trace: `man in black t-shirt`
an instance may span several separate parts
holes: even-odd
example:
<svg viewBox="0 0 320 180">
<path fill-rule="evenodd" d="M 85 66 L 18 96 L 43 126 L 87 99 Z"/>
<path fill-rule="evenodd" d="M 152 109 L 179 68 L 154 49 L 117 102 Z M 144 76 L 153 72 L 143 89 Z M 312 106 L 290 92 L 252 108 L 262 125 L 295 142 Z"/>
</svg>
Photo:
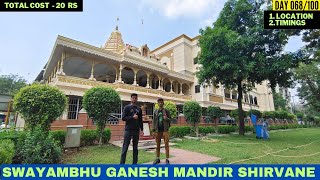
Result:
<svg viewBox="0 0 320 180">
<path fill-rule="evenodd" d="M 137 164 L 138 158 L 138 148 L 139 134 L 143 135 L 143 126 L 142 115 L 142 111 L 140 107 L 136 105 L 138 99 L 138 95 L 134 93 L 132 94 L 131 95 L 131 104 L 125 106 L 123 111 L 122 120 L 126 122 L 125 124 L 125 128 L 124 137 L 121 156 L 120 164 L 125 164 L 127 152 L 131 140 L 132 138 L 133 144 L 133 163 L 131 164 Z"/>
</svg>

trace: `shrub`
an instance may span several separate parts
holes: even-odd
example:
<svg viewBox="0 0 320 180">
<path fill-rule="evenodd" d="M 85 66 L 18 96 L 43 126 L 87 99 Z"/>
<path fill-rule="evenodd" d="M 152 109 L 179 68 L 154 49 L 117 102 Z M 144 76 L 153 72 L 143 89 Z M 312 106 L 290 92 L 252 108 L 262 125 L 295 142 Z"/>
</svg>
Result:
<svg viewBox="0 0 320 180">
<path fill-rule="evenodd" d="M 189 126 L 172 126 L 174 127 L 170 127 L 169 132 L 170 136 L 175 137 L 183 137 L 190 134 L 191 130 L 191 127 Z"/>
<path fill-rule="evenodd" d="M 249 132 L 253 131 L 253 126 L 245 126 L 244 128 L 245 132 Z"/>
<path fill-rule="evenodd" d="M 11 130 L 6 130 L 8 131 L 4 131 L 0 132 L 0 141 L 3 140 L 9 139 L 10 140 L 13 142 L 17 141 L 17 140 L 19 137 L 20 133 L 19 131 Z"/>
<path fill-rule="evenodd" d="M 209 106 L 207 109 L 207 115 L 211 117 L 213 119 L 221 117 L 224 115 L 224 111 L 219 107 L 213 106 Z"/>
<path fill-rule="evenodd" d="M 26 138 L 26 133 L 23 131 L 17 131 L 11 130 L 9 131 L 4 131 L 0 132 L 0 141 L 7 140 L 11 140 L 11 141 L 14 145 L 14 155 L 12 159 L 12 163 L 15 164 L 20 164 L 23 162 L 23 158 L 22 153 L 24 142 Z"/>
<path fill-rule="evenodd" d="M 107 143 L 110 141 L 111 137 L 111 130 L 110 129 L 106 129 L 103 131 L 102 142 L 102 143 L 106 144 Z"/>
<path fill-rule="evenodd" d="M 183 113 L 187 120 L 190 124 L 194 125 L 200 122 L 200 120 L 202 109 L 199 103 L 195 101 L 186 101 L 183 107 Z"/>
<path fill-rule="evenodd" d="M 81 146 L 87 146 L 94 145 L 97 139 L 97 131 L 95 130 L 81 130 L 81 136 L 80 140 L 81 138 L 80 142 Z"/>
<path fill-rule="evenodd" d="M 10 140 L 0 140 L 0 164 L 11 164 L 12 162 L 12 160 L 14 156 L 14 143 Z"/>
<path fill-rule="evenodd" d="M 262 113 L 258 110 L 253 109 L 248 112 L 250 116 L 250 114 L 253 114 L 257 116 L 257 118 L 261 118 L 262 117 Z"/>
<path fill-rule="evenodd" d="M 232 126 L 224 125 L 222 126 L 218 126 L 217 128 L 217 132 L 221 134 L 228 134 L 232 132 L 235 132 L 237 130 L 237 126 Z"/>
<path fill-rule="evenodd" d="M 236 121 L 239 122 L 239 109 L 235 109 L 230 112 L 230 116 L 235 118 Z M 243 117 L 246 117 L 248 113 L 249 112 L 247 112 L 243 110 L 242 109 L 243 115 Z"/>
<path fill-rule="evenodd" d="M 25 120 L 26 126 L 32 130 L 39 124 L 43 128 L 44 132 L 48 131 L 52 122 L 62 114 L 65 109 L 67 102 L 67 98 L 58 88 L 47 85 L 33 84 L 33 85 L 22 88 L 17 94 L 14 98 L 14 107 L 22 116 Z"/>
<path fill-rule="evenodd" d="M 204 127 L 202 126 L 197 127 L 199 128 L 199 132 L 200 134 L 204 134 L 205 135 L 210 133 L 214 133 L 215 131 L 214 127 L 208 126 Z"/>
<path fill-rule="evenodd" d="M 86 91 L 83 97 L 83 106 L 90 118 L 92 118 L 96 124 L 98 132 L 99 132 L 99 144 L 101 145 L 102 143 L 103 131 L 107 122 L 109 113 L 116 111 L 119 106 L 121 102 L 121 100 L 118 92 L 117 92 L 113 89 L 109 87 L 95 87 Z"/>
<path fill-rule="evenodd" d="M 61 148 L 58 144 L 58 142 L 54 141 L 51 135 L 44 136 L 44 133 L 40 126 L 36 126 L 33 131 L 28 132 L 26 138 L 24 145 L 23 154 L 23 163 L 28 164 L 55 164 L 60 162 L 61 156 L 62 155 Z"/>
<path fill-rule="evenodd" d="M 100 136 L 99 137 L 99 132 L 96 130 L 81 130 L 81 135 L 80 142 L 81 146 L 88 146 L 96 144 L 96 142 L 99 142 Z M 111 138 L 111 130 L 109 129 L 105 129 L 102 134 L 102 143 L 108 143 Z"/>
<path fill-rule="evenodd" d="M 24 146 L 27 135 L 28 134 L 24 131 L 20 131 L 17 135 L 14 141 L 15 148 L 15 152 L 12 163 L 15 164 L 22 164 L 23 162 L 23 154 Z"/>
<path fill-rule="evenodd" d="M 288 117 L 289 113 L 287 111 L 281 110 L 279 111 L 278 112 L 278 118 L 281 119 L 288 119 Z"/>
<path fill-rule="evenodd" d="M 274 115 L 274 111 L 265 111 L 264 113 L 263 111 L 263 116 L 267 117 L 265 118 L 270 118 L 274 119 L 275 118 Z"/>
<path fill-rule="evenodd" d="M 53 131 L 50 131 L 50 134 L 53 139 L 58 142 L 60 146 L 63 146 L 65 142 L 65 137 L 66 139 L 67 132 L 62 130 L 57 130 Z"/>
<path fill-rule="evenodd" d="M 199 103 L 195 101 L 186 101 L 183 107 L 183 111 L 184 115 L 186 118 L 188 123 L 190 123 L 193 127 L 193 133 L 194 131 L 197 137 L 198 135 L 198 127 L 197 129 L 196 124 L 200 122 L 201 112 L 202 114 L 202 109 Z"/>
</svg>

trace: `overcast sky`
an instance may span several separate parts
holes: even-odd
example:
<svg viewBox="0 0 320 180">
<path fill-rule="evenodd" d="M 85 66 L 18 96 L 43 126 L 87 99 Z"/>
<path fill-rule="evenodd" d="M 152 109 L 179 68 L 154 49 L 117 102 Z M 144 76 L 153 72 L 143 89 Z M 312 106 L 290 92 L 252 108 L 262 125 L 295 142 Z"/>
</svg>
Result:
<svg viewBox="0 0 320 180">
<path fill-rule="evenodd" d="M 110 0 L 106 1 L 96 0 L 84 0 L 83 12 L 17 12 L 13 13 L 5 12 L 0 12 L 0 20 L 1 24 L 0 33 L 0 74 L 18 74 L 24 77 L 30 82 L 35 79 L 49 58 L 57 36 L 60 35 L 86 43 L 99 47 L 104 44 L 111 32 L 115 29 L 117 16 L 120 19 L 118 23 L 119 29 L 122 34 L 124 42 L 132 45 L 139 46 L 146 44 L 153 49 L 165 43 L 182 34 L 192 37 L 199 35 L 199 29 L 212 24 L 217 18 L 226 0 L 117 0 Z M 303 45 L 300 37 L 294 37 L 289 42 L 285 49 L 288 51 L 295 51 Z M 296 95 L 294 90 L 291 95 Z"/>
</svg>

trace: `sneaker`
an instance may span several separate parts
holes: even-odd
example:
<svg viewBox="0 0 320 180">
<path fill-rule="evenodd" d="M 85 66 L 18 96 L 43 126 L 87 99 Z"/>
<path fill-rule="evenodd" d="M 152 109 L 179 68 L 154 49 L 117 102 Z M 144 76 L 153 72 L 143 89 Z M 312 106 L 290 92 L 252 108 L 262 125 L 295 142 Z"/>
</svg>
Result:
<svg viewBox="0 0 320 180">
<path fill-rule="evenodd" d="M 166 160 L 166 164 L 170 164 L 169 160 L 167 158 Z"/>
<path fill-rule="evenodd" d="M 155 166 L 155 164 L 159 164 L 160 163 L 160 159 L 157 158 L 153 163 Z"/>
</svg>

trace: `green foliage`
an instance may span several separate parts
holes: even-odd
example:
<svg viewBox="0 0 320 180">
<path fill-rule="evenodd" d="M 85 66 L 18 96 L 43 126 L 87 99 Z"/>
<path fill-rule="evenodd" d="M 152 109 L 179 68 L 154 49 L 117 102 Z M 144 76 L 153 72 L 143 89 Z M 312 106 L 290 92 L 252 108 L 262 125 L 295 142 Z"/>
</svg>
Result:
<svg viewBox="0 0 320 180">
<path fill-rule="evenodd" d="M 297 116 L 293 114 L 289 113 L 287 115 L 287 119 L 295 121 L 297 121 Z"/>
<path fill-rule="evenodd" d="M 100 146 L 102 144 L 103 130 L 104 130 L 109 113 L 115 112 L 118 108 L 121 102 L 120 98 L 119 93 L 110 87 L 95 87 L 86 91 L 83 97 L 83 106 L 90 118 L 92 118 L 95 122 L 97 126 L 97 129 L 100 135 L 100 139 L 99 142 Z"/>
<path fill-rule="evenodd" d="M 200 71 L 196 73 L 200 84 L 207 83 L 217 86 L 220 84 L 227 88 L 231 89 L 236 88 L 238 94 L 238 109 L 242 110 L 242 98 L 243 92 L 249 92 L 255 84 L 260 84 L 265 80 L 269 80 L 271 88 L 274 89 L 277 84 L 284 87 L 289 86 L 292 82 L 291 77 L 293 73 L 290 69 L 298 65 L 298 60 L 291 54 L 281 53 L 289 38 L 290 33 L 285 30 L 272 30 L 264 29 L 263 24 L 263 10 L 261 7 L 265 1 L 229 0 L 225 5 L 213 27 L 208 27 L 200 30 L 199 45 L 201 49 L 199 56 Z M 244 134 L 244 120 L 242 114 L 239 114 L 240 124 L 239 134 Z"/>
<path fill-rule="evenodd" d="M 87 146 L 94 145 L 96 143 L 97 139 L 97 131 L 95 130 L 81 130 L 81 143 L 80 141 L 81 146 Z"/>
<path fill-rule="evenodd" d="M 169 112 L 171 116 L 171 119 L 176 119 L 177 115 L 177 108 L 174 102 L 170 101 L 164 101 L 164 108 L 166 108 Z M 155 109 L 159 109 L 159 106 L 157 102 L 155 105 Z"/>
<path fill-rule="evenodd" d="M 202 109 L 199 103 L 195 101 L 186 101 L 183 107 L 183 113 L 186 118 L 188 122 L 194 126 L 199 122 L 200 122 L 200 120 Z"/>
<path fill-rule="evenodd" d="M 253 131 L 253 128 L 255 127 L 251 126 L 245 126 L 245 132 L 249 132 Z"/>
<path fill-rule="evenodd" d="M 207 134 L 211 133 L 215 133 L 215 131 L 214 127 L 210 126 L 200 126 L 198 127 L 199 129 L 199 133 L 202 134 L 206 135 Z"/>
<path fill-rule="evenodd" d="M 55 164 L 59 163 L 62 155 L 61 148 L 58 144 L 51 136 L 52 135 L 43 135 L 45 134 L 40 126 L 36 126 L 33 131 L 29 131 L 27 134 L 22 153 L 23 155 L 23 163 L 28 164 Z"/>
<path fill-rule="evenodd" d="M 221 134 L 228 134 L 232 132 L 235 132 L 237 130 L 237 126 L 221 125 L 223 126 L 218 126 L 217 128 L 217 132 Z"/>
<path fill-rule="evenodd" d="M 238 121 L 239 123 L 239 109 L 234 109 L 236 110 L 232 110 L 230 113 L 230 116 L 235 118 L 237 122 Z M 248 112 L 247 112 L 243 110 L 242 109 L 243 115 L 244 116 L 246 117 L 248 114 Z"/>
<path fill-rule="evenodd" d="M 65 137 L 66 139 L 67 132 L 62 130 L 57 130 L 53 131 L 50 131 L 50 134 L 53 139 L 58 142 L 60 146 L 63 146 L 65 142 Z"/>
<path fill-rule="evenodd" d="M 256 115 L 259 119 L 260 118 L 262 117 L 262 113 L 258 110 L 254 109 L 250 110 L 248 113 L 249 115 L 252 114 Z"/>
<path fill-rule="evenodd" d="M 306 44 L 306 48 L 308 52 L 308 55 L 312 57 L 315 60 L 319 62 L 320 60 L 320 43 L 319 39 L 320 35 L 320 30 L 318 29 L 307 29 L 303 31 L 303 35 L 302 39 Z"/>
<path fill-rule="evenodd" d="M 21 164 L 23 161 L 23 157 L 22 153 L 24 144 L 26 137 L 26 132 L 24 131 L 20 131 L 11 130 L 7 131 L 4 131 L 0 132 L 0 141 L 5 140 L 11 140 L 14 144 L 14 156 L 12 160 L 12 163 L 15 164 Z"/>
<path fill-rule="evenodd" d="M 106 129 L 103 131 L 102 142 L 104 144 L 105 144 L 109 142 L 111 138 L 111 130 L 110 129 Z"/>
<path fill-rule="evenodd" d="M 27 137 L 27 133 L 23 131 L 20 132 L 16 134 L 16 138 L 13 140 L 15 147 L 15 152 L 12 163 L 17 164 L 22 164 L 23 162 L 23 154 L 25 141 Z"/>
<path fill-rule="evenodd" d="M 280 109 L 285 110 L 287 109 L 287 103 L 286 99 L 284 99 L 282 95 L 278 93 L 273 92 L 275 93 L 273 93 L 274 106 L 276 110 L 282 110 Z"/>
<path fill-rule="evenodd" d="M 281 110 L 279 111 L 278 112 L 278 117 L 276 118 L 283 119 L 288 119 L 288 115 L 289 113 L 287 111 Z"/>
<path fill-rule="evenodd" d="M 14 154 L 14 143 L 10 140 L 0 140 L 0 164 L 11 164 L 12 162 L 12 161 Z"/>
<path fill-rule="evenodd" d="M 301 120 L 304 116 L 304 113 L 302 112 L 297 112 L 296 114 L 297 118 L 301 118 Z"/>
<path fill-rule="evenodd" d="M 295 79 L 299 82 L 300 86 L 300 87 L 297 88 L 299 98 L 305 101 L 305 105 L 308 105 L 312 107 L 318 112 L 320 112 L 320 100 L 319 102 L 320 96 L 320 61 L 316 61 L 318 62 L 313 62 L 310 64 L 301 64 L 300 67 L 295 70 Z M 320 53 L 319 56 L 320 58 Z"/>
<path fill-rule="evenodd" d="M 224 116 L 224 112 L 220 107 L 216 106 L 209 106 L 207 109 L 207 115 L 211 117 L 213 119 L 218 118 Z"/>
<path fill-rule="evenodd" d="M 99 132 L 96 130 L 81 130 L 81 135 L 80 142 L 81 146 L 88 146 L 96 144 L 99 140 L 100 139 Z M 102 143 L 104 143 L 104 144 L 108 143 L 111 138 L 111 130 L 109 129 L 105 129 L 102 134 Z"/>
<path fill-rule="evenodd" d="M 170 136 L 175 137 L 183 137 L 190 134 L 191 130 L 191 127 L 187 126 L 172 126 L 171 128 L 170 126 L 169 132 Z"/>
<path fill-rule="evenodd" d="M 265 116 L 266 118 L 270 118 L 274 119 L 275 118 L 274 113 L 274 111 L 266 111 L 262 113 L 264 117 Z"/>
<path fill-rule="evenodd" d="M 18 112 L 22 114 L 22 115 L 25 120 L 27 127 L 33 130 L 35 126 L 40 125 L 46 133 L 49 129 L 52 122 L 62 114 L 65 109 L 67 102 L 67 98 L 58 88 L 47 85 L 33 84 L 33 85 L 22 88 L 16 95 L 14 99 L 14 107 Z"/>
<path fill-rule="evenodd" d="M 0 94 L 3 94 L 14 95 L 23 87 L 27 85 L 27 81 L 22 77 L 17 75 L 11 74 L 9 75 L 0 75 Z"/>
</svg>

